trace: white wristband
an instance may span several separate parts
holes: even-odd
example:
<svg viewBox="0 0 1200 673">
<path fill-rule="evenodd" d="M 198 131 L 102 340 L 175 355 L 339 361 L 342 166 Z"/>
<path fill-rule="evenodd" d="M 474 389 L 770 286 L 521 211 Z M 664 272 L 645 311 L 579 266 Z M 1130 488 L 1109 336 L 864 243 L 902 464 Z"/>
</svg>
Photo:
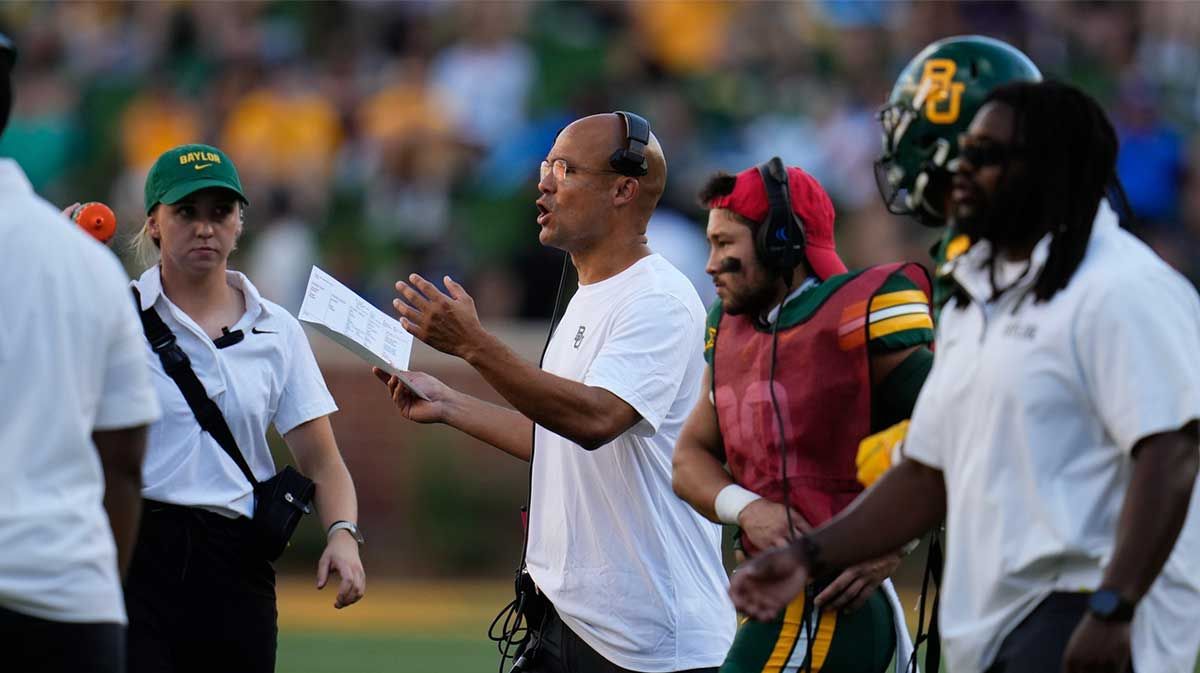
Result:
<svg viewBox="0 0 1200 673">
<path fill-rule="evenodd" d="M 721 522 L 732 525 L 737 525 L 740 513 L 751 503 L 762 497 L 736 484 L 729 484 L 720 491 L 716 497 L 714 507 L 718 518 Z"/>
</svg>

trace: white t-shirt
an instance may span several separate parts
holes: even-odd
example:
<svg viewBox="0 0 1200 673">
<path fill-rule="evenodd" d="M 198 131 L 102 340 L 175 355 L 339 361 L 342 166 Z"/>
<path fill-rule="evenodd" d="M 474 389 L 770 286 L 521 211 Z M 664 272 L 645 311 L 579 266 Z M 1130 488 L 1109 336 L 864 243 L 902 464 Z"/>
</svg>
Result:
<svg viewBox="0 0 1200 673">
<path fill-rule="evenodd" d="M 36 195 L 16 162 L 0 160 L 0 311 L 6 326 L 0 330 L 0 499 L 0 606 L 34 617 L 63 622 L 126 622 L 116 558 L 116 550 L 103 501 L 105 485 L 102 464 L 91 437 L 94 430 L 114 430 L 146 425 L 158 418 L 159 408 L 140 349 L 141 333 L 124 273 L 116 257 Z"/>
<path fill-rule="evenodd" d="M 1177 429 L 1200 416 L 1200 302 L 1193 287 L 1119 225 L 1105 203 L 1096 219 L 1086 256 L 1068 286 L 1046 303 L 1036 303 L 1032 295 L 1020 300 L 1047 258 L 1049 238 L 1036 246 L 1030 270 L 985 311 L 978 298 L 961 311 L 952 301 L 941 313 L 934 366 L 920 394 L 905 444 L 907 456 L 943 471 L 947 490 L 947 551 L 940 620 L 948 669 L 960 673 L 983 670 L 992 662 L 1004 638 L 1051 592 L 1095 590 L 1114 549 L 1117 522 L 1132 472 L 1131 448 L 1148 435 Z M 1191 673 L 1200 647 L 1200 519 L 1198 490 L 1185 528 L 1166 567 L 1138 609 L 1132 626 L 1134 667 L 1140 672 Z M 955 261 L 955 278 L 975 298 L 991 297 L 988 273 L 979 266 L 989 252 L 983 242 Z M 1005 268 L 998 275 L 1019 276 Z"/>
<path fill-rule="evenodd" d="M 652 672 L 719 666 L 731 644 L 736 626 L 720 552 L 721 528 L 703 518 L 671 491 L 671 458 L 680 430 L 701 389 L 705 311 L 689 281 L 660 255 L 647 256 L 609 279 L 579 287 L 566 309 L 547 350 L 542 367 L 548 372 L 610 391 L 632 406 L 643 420 L 610 443 L 591 452 L 538 426 L 535 440 L 528 563 L 531 576 L 555 606 L 565 624 L 605 658 L 622 668 Z"/>
<path fill-rule="evenodd" d="M 276 472 L 265 434 L 271 423 L 282 436 L 300 424 L 336 411 L 336 405 L 328 391 L 299 321 L 278 305 L 262 298 L 249 280 L 241 273 L 227 270 L 227 283 L 244 294 L 246 311 L 229 332 L 242 331 L 243 340 L 220 349 L 197 324 L 162 292 L 159 265 L 147 269 L 134 284 L 139 288 L 142 308 L 154 305 L 160 317 L 172 331 L 205 389 L 220 409 L 245 459 L 259 482 L 271 478 Z M 253 488 L 233 460 L 208 432 L 203 431 L 175 382 L 163 371 L 160 359 L 143 336 L 140 340 L 146 362 L 150 365 L 153 382 L 163 406 L 163 419 L 151 426 L 143 472 L 143 497 L 169 503 L 206 508 L 229 517 L 253 515 Z"/>
</svg>

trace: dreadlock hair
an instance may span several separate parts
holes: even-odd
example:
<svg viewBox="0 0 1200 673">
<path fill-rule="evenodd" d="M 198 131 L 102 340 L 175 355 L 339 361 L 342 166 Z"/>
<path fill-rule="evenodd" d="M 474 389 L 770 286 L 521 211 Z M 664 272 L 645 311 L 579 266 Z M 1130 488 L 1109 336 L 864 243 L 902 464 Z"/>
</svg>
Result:
<svg viewBox="0 0 1200 673">
<path fill-rule="evenodd" d="M 1029 200 L 1024 213 L 1033 231 L 1048 232 L 1052 235 L 1048 258 L 1033 287 L 1036 302 L 1047 301 L 1067 285 L 1084 257 L 1100 202 L 1110 184 L 1114 183 L 1118 142 L 1113 126 L 1100 105 L 1091 97 L 1074 87 L 1060 82 L 1012 83 L 995 88 L 983 102 L 1005 103 L 1014 110 L 1014 141 L 1027 152 L 1026 178 L 1033 187 L 1027 192 Z"/>
</svg>

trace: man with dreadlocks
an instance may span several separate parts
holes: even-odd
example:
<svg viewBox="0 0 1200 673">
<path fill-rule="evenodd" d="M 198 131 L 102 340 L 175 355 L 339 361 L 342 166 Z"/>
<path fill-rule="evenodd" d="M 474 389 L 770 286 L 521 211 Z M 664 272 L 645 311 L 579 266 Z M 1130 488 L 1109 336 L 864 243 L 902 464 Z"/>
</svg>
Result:
<svg viewBox="0 0 1200 673">
<path fill-rule="evenodd" d="M 1098 103 L 1069 85 L 1019 82 L 995 89 L 960 142 L 961 156 L 952 191 L 954 224 L 979 242 L 953 262 L 952 274 L 960 289 L 941 313 L 938 355 L 915 408 L 903 460 L 841 514 L 789 547 L 758 556 L 734 576 L 731 592 L 739 609 L 757 619 L 769 619 L 824 568 L 845 566 L 878 555 L 947 520 L 948 546 L 940 616 L 947 664 L 954 673 L 1125 671 L 1180 673 L 1192 672 L 1200 642 L 1193 616 L 1200 613 L 1200 503 L 1187 515 L 1200 460 L 1197 427 L 1200 417 L 1200 301 L 1191 285 L 1123 229 L 1104 198 L 1115 169 L 1118 140 Z"/>
</svg>

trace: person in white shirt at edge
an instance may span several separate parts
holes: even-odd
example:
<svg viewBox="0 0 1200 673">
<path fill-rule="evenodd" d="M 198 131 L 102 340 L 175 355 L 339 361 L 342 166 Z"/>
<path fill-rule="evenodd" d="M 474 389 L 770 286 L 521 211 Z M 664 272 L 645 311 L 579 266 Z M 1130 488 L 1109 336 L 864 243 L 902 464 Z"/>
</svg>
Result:
<svg viewBox="0 0 1200 673">
<path fill-rule="evenodd" d="M 567 251 L 579 276 L 579 288 L 568 305 L 546 351 L 542 369 L 524 360 L 481 327 L 470 295 L 448 276 L 444 279 L 449 295 L 415 274 L 396 286 L 404 301 L 394 302 L 406 329 L 432 347 L 464 359 L 517 410 L 504 409 L 450 389 L 425 374 L 413 374 L 413 381 L 432 401 L 418 399 L 395 379 L 377 370 L 403 414 L 416 422 L 444 422 L 525 461 L 533 456 L 527 563 L 532 579 L 553 606 L 541 628 L 541 655 L 527 671 L 645 671 L 716 670 L 733 640 L 735 620 L 720 552 L 720 529 L 672 494 L 671 453 L 684 421 L 700 390 L 705 310 L 688 279 L 645 245 L 646 225 L 664 189 L 667 166 L 657 139 L 646 130 L 645 175 L 610 159 L 616 150 L 630 149 L 626 116 L 612 112 L 575 120 L 560 133 L 542 166 L 537 204 L 540 243 Z"/>
<path fill-rule="evenodd" d="M 140 335 L 124 272 L 115 256 L 36 195 L 17 162 L 1 159 L 0 174 L 0 312 L 7 324 L 0 334 L 0 497 L 0 669 L 14 671 L 124 673 L 126 617 L 120 584 L 133 549 L 141 507 L 140 472 L 148 427 L 161 413 L 139 346 Z M 10 74 L 17 55 L 9 39 L 0 33 L 0 133 L 5 128 L 12 100 Z"/>
<path fill-rule="evenodd" d="M 279 306 L 262 298 L 247 277 L 226 267 L 242 229 L 245 200 L 234 163 L 216 147 L 186 144 L 163 153 L 148 173 L 145 194 L 146 222 L 133 243 L 142 258 L 160 258 L 134 282 L 143 310 L 153 308 L 173 333 L 209 397 L 217 404 L 256 479 L 264 482 L 276 473 L 265 435 L 272 423 L 294 455 L 299 471 L 316 482 L 315 504 L 329 537 L 317 568 L 317 588 L 322 588 L 332 572 L 342 577 L 333 607 L 341 608 L 360 600 L 366 588 L 355 525 L 358 510 L 354 486 L 337 447 L 328 416 L 336 409 L 299 322 Z M 255 548 L 250 521 L 255 503 L 251 483 L 213 437 L 201 427 L 174 380 L 165 373 L 160 359 L 143 336 L 140 341 L 165 413 L 152 427 L 143 474 L 146 512 L 125 591 L 129 614 L 129 672 L 233 670 L 260 673 L 274 670 L 277 630 L 273 566 Z"/>
<path fill-rule="evenodd" d="M 962 154 L 952 193 L 956 223 L 977 242 L 951 270 L 961 289 L 942 313 L 933 368 L 918 400 L 904 448 L 906 458 L 837 518 L 791 547 L 755 560 L 733 577 L 734 602 L 754 618 L 767 618 L 801 589 L 814 568 L 845 565 L 881 553 L 947 520 L 947 554 L 940 615 L 947 665 L 951 673 L 1068 671 L 1192 673 L 1200 645 L 1200 489 L 1196 489 L 1200 409 L 1200 302 L 1193 287 L 1119 225 L 1103 196 L 1114 176 L 1117 142 L 1112 126 L 1096 102 L 1065 84 L 1023 82 L 994 90 L 960 142 Z"/>
</svg>

